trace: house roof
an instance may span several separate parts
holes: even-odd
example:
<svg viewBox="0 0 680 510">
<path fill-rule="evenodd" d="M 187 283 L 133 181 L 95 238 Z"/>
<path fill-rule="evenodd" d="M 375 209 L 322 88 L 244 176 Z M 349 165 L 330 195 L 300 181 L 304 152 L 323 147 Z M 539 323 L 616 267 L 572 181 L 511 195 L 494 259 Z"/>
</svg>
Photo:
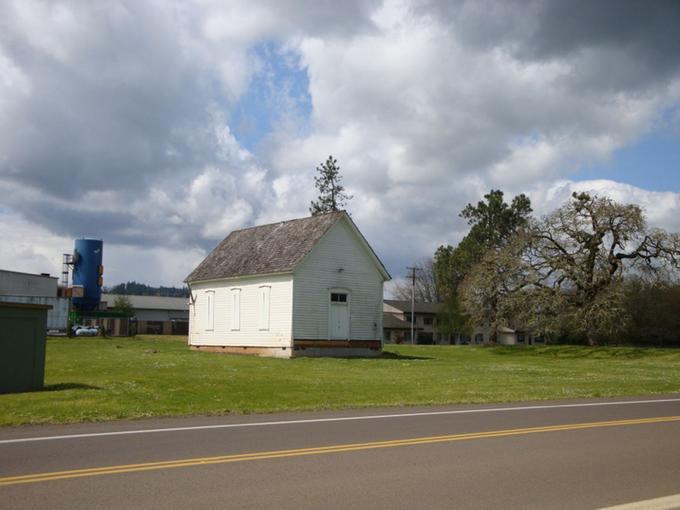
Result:
<svg viewBox="0 0 680 510">
<path fill-rule="evenodd" d="M 517 330 L 508 327 L 502 326 L 501 326 L 497 328 L 497 332 L 504 333 L 515 333 L 516 331 Z"/>
<path fill-rule="evenodd" d="M 22 272 L 10 270 L 0 269 L 0 273 L 27 276 L 42 278 L 49 278 L 53 279 L 58 280 L 58 277 L 54 276 L 52 276 L 48 273 L 38 273 L 40 274 L 32 273 Z"/>
<path fill-rule="evenodd" d="M 398 317 L 393 314 L 389 313 L 383 313 L 383 329 L 399 329 L 410 330 L 411 327 L 411 323 Z M 416 327 L 415 329 L 421 329 Z"/>
<path fill-rule="evenodd" d="M 416 302 L 414 305 L 414 312 L 423 314 L 438 314 L 442 306 L 442 303 L 436 303 Z M 404 300 L 384 300 L 384 304 L 403 312 L 411 312 L 411 302 Z"/>
<path fill-rule="evenodd" d="M 153 296 L 131 295 L 125 295 L 129 300 L 133 309 L 158 310 L 181 311 L 188 311 L 189 307 L 189 297 L 171 297 Z M 107 302 L 107 308 L 113 308 L 117 294 L 102 294 L 101 300 Z"/>
<path fill-rule="evenodd" d="M 185 278 L 186 282 L 275 273 L 290 272 L 309 254 L 317 243 L 338 220 L 345 218 L 365 245 L 381 271 L 389 278 L 387 271 L 344 210 L 233 231 Z"/>
</svg>

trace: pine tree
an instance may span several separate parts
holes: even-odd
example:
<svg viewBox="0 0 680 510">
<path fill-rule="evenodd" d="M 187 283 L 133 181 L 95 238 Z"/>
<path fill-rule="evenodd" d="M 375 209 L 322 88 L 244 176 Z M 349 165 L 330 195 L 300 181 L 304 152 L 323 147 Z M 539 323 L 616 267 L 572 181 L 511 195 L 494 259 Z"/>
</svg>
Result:
<svg viewBox="0 0 680 510">
<path fill-rule="evenodd" d="M 317 200 L 311 202 L 309 210 L 312 216 L 343 209 L 352 196 L 346 194 L 344 186 L 340 183 L 342 178 L 339 172 L 340 168 L 337 164 L 337 160 L 330 155 L 324 164 L 316 168 L 319 175 L 314 178 L 316 187 L 319 192 Z"/>
</svg>

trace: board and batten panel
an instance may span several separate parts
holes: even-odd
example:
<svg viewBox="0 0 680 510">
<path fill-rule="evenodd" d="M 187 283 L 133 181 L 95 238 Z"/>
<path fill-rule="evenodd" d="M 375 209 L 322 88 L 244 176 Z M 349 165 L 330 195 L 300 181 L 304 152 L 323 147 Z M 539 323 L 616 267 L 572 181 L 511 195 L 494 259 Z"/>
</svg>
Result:
<svg viewBox="0 0 680 510">
<path fill-rule="evenodd" d="M 259 276 L 208 282 L 193 283 L 191 288 L 196 300 L 190 309 L 190 345 L 223 346 L 282 347 L 290 347 L 292 343 L 291 335 L 292 325 L 292 274 L 282 275 Z M 267 291 L 269 303 L 269 320 L 267 329 L 261 329 L 263 325 L 260 316 L 262 309 L 262 286 L 269 287 Z M 239 293 L 236 301 L 241 303 L 238 315 L 238 329 L 234 329 L 234 289 Z M 211 317 L 207 308 L 209 300 L 208 295 L 214 291 L 213 303 L 214 308 L 212 331 L 207 323 Z"/>
<path fill-rule="evenodd" d="M 336 223 L 319 242 L 294 273 L 293 304 L 293 339 L 316 340 L 324 340 L 329 338 L 330 289 L 347 289 L 350 294 L 350 323 L 349 339 L 354 340 L 381 340 L 382 334 L 383 278 L 372 257 L 347 223 L 343 220 Z"/>
</svg>

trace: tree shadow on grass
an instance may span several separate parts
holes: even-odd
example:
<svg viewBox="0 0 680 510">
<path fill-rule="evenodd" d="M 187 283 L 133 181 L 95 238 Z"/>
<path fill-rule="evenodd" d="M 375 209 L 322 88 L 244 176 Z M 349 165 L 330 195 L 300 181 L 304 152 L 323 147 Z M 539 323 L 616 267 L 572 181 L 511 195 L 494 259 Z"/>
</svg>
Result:
<svg viewBox="0 0 680 510">
<path fill-rule="evenodd" d="M 338 355 L 326 355 L 304 356 L 297 357 L 294 359 L 332 359 L 355 360 L 393 360 L 397 361 L 412 360 L 431 360 L 435 358 L 429 357 L 403 355 L 390 352 L 384 352 L 379 355 L 346 355 L 342 356 Z"/>
<path fill-rule="evenodd" d="M 490 348 L 494 355 L 508 356 L 516 358 L 525 357 L 545 357 L 561 359 L 636 359 L 655 356 L 659 353 L 646 348 L 594 346 L 596 347 L 569 345 L 551 345 L 549 346 L 495 346 Z"/>
<path fill-rule="evenodd" d="M 45 385 L 41 391 L 45 391 L 49 392 L 54 391 L 59 391 L 76 389 L 89 390 L 101 390 L 101 387 L 86 384 L 78 383 L 60 383 L 54 384 Z"/>
<path fill-rule="evenodd" d="M 382 355 L 373 359 L 403 360 L 428 360 L 435 359 L 432 357 L 416 356 L 399 354 L 391 352 L 383 352 Z"/>
</svg>

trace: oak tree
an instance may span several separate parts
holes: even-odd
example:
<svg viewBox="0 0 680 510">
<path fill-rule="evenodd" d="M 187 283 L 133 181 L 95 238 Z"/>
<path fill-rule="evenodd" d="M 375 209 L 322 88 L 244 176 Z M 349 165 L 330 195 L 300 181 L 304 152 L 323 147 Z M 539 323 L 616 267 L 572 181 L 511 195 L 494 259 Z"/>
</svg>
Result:
<svg viewBox="0 0 680 510">
<path fill-rule="evenodd" d="M 440 301 L 440 297 L 436 283 L 433 259 L 429 258 L 420 261 L 414 264 L 415 274 L 414 298 L 416 302 L 426 302 L 435 303 Z M 396 281 L 392 290 L 392 293 L 396 299 L 411 301 L 412 283 L 410 278 L 403 281 Z"/>
<path fill-rule="evenodd" d="M 618 334 L 625 328 L 627 317 L 624 301 L 624 277 L 631 276 L 645 280 L 666 279 L 680 269 L 680 235 L 648 227 L 642 209 L 636 204 L 620 204 L 608 198 L 584 193 L 574 193 L 570 201 L 554 212 L 539 220 L 535 220 L 519 231 L 503 246 L 487 252 L 480 263 L 471 271 L 461 289 L 465 307 L 475 319 L 484 318 L 495 326 L 516 322 L 537 332 L 558 334 L 565 331 L 581 335 L 593 346 L 601 338 Z"/>
</svg>

